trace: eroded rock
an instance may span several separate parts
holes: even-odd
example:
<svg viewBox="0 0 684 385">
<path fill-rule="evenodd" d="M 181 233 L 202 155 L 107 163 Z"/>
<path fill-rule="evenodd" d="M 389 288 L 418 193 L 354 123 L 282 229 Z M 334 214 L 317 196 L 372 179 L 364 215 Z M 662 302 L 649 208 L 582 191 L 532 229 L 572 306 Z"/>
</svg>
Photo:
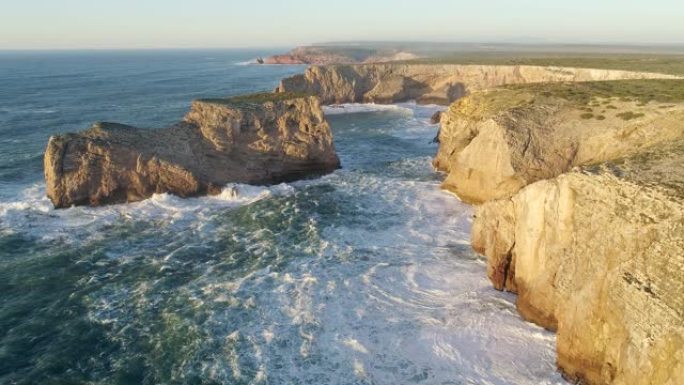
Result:
<svg viewBox="0 0 684 385">
<path fill-rule="evenodd" d="M 194 102 L 190 111 L 181 123 L 165 129 L 140 129 L 115 123 L 99 123 L 84 132 L 50 137 L 45 154 L 45 176 L 48 196 L 57 208 L 79 205 L 94 205 L 138 201 L 157 193 L 170 193 L 183 197 L 218 193 L 226 183 L 270 184 L 330 172 L 340 166 L 335 151 L 329 126 L 315 97 L 299 97 L 287 94 L 279 95 L 259 94 L 228 99 L 201 100 Z"/>
</svg>

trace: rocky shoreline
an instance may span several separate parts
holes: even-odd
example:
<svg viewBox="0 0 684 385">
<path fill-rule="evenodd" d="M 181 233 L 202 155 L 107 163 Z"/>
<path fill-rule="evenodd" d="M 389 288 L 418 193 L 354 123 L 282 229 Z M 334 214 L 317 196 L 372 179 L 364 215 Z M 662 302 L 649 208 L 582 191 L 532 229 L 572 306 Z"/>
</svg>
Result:
<svg viewBox="0 0 684 385">
<path fill-rule="evenodd" d="M 684 218 L 681 196 L 684 186 L 680 157 L 684 132 L 684 102 L 680 91 L 684 85 L 678 76 L 622 71 L 549 67 L 458 65 L 383 64 L 310 67 L 305 74 L 284 79 L 275 92 L 304 92 L 319 95 L 323 103 L 371 102 L 388 103 L 415 100 L 420 103 L 452 104 L 442 116 L 435 167 L 449 174 L 442 186 L 478 208 L 472 231 L 472 246 L 488 258 L 488 274 L 495 288 L 518 293 L 517 305 L 522 317 L 558 333 L 558 368 L 569 381 L 587 384 L 678 384 L 684 382 L 684 262 L 682 258 Z M 531 84 L 529 90 L 506 86 Z"/>
<path fill-rule="evenodd" d="M 488 275 L 496 289 L 518 293 L 517 305 L 522 317 L 558 333 L 558 367 L 570 381 L 589 384 L 674 385 L 684 383 L 684 230 L 684 99 L 681 92 L 684 81 L 673 75 L 609 70 L 523 66 L 381 64 L 310 67 L 305 74 L 283 79 L 274 93 L 195 102 L 183 122 L 167 129 L 143 130 L 117 124 L 101 123 L 82 133 L 51 137 L 45 155 L 45 173 L 48 195 L 56 207 L 136 201 L 164 191 L 184 197 L 217 192 L 226 182 L 270 183 L 329 172 L 339 167 L 331 133 L 319 104 L 359 102 L 390 103 L 412 100 L 451 106 L 437 118 L 441 124 L 434 166 L 448 174 L 442 186 L 477 207 L 472 230 L 472 248 L 487 257 Z"/>
</svg>

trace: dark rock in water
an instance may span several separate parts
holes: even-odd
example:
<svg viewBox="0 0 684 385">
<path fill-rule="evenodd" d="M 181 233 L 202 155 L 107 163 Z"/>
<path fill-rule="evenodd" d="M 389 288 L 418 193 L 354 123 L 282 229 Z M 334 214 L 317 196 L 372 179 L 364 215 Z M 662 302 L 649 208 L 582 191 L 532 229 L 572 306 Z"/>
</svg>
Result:
<svg viewBox="0 0 684 385">
<path fill-rule="evenodd" d="M 234 98 L 195 101 L 183 121 L 171 127 L 162 129 L 140 129 L 125 125 L 112 123 L 97 123 L 84 132 L 50 137 L 44 158 L 47 195 L 57 208 L 79 205 L 94 205 L 138 201 L 157 193 L 170 193 L 183 197 L 218 193 L 228 183 L 272 184 L 330 172 L 338 168 L 340 163 L 335 151 L 329 126 L 315 97 L 298 97 L 291 95 L 259 94 Z"/>
<path fill-rule="evenodd" d="M 439 144 L 440 142 L 440 137 L 441 129 L 442 128 L 438 129 L 436 136 L 432 139 L 431 143 L 435 143 Z"/>
<path fill-rule="evenodd" d="M 256 60 L 257 63 L 260 64 L 264 64 L 264 59 L 260 57 L 259 56 Z"/>
<path fill-rule="evenodd" d="M 441 122 L 443 111 L 437 111 L 431 116 L 430 121 L 431 124 L 437 124 Z"/>
</svg>

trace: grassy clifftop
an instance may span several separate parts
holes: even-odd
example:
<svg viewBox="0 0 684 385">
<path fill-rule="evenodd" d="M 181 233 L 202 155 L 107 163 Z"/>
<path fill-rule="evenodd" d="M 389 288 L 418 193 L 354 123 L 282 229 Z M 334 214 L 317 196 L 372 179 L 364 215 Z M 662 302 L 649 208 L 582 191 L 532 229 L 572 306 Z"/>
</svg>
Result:
<svg viewBox="0 0 684 385">
<path fill-rule="evenodd" d="M 594 104 L 599 98 L 618 98 L 623 101 L 633 101 L 643 104 L 650 102 L 669 103 L 678 103 L 684 101 L 684 80 L 642 79 L 644 80 L 624 80 L 568 83 L 535 83 L 503 86 L 505 89 L 529 92 L 543 96 L 561 98 L 582 105 Z"/>
<path fill-rule="evenodd" d="M 465 52 L 444 56 L 407 61 L 403 63 L 438 64 L 468 64 L 491 65 L 527 65 L 609 69 L 660 73 L 678 75 L 684 75 L 684 55 L 679 54 L 574 54 L 526 53 L 522 54 L 516 53 L 508 53 Z"/>
<path fill-rule="evenodd" d="M 276 102 L 301 98 L 311 96 L 305 93 L 291 92 L 276 93 L 268 92 L 260 92 L 262 93 L 257 93 L 224 98 L 214 98 L 198 99 L 197 102 L 206 103 L 226 105 L 248 105 L 261 104 L 269 102 Z"/>
</svg>

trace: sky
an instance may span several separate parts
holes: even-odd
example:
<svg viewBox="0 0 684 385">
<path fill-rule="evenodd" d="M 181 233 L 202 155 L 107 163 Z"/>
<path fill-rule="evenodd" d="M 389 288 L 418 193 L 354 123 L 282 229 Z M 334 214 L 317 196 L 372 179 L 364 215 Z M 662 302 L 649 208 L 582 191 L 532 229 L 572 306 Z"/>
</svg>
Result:
<svg viewBox="0 0 684 385">
<path fill-rule="evenodd" d="M 663 44 L 684 44 L 684 0 L 392 0 L 63 0 L 0 0 L 0 49 L 59 49 L 288 47 L 319 42 L 361 40 L 384 41 L 408 41 L 560 43 Z"/>
</svg>

